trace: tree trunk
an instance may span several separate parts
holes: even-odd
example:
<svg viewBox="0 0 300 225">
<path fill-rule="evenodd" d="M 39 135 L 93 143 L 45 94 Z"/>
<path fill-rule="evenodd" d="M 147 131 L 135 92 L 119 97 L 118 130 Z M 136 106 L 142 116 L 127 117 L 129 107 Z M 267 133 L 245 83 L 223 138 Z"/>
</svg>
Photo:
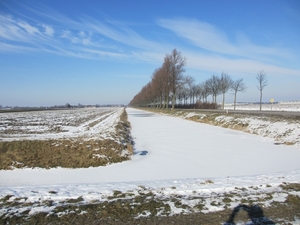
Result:
<svg viewBox="0 0 300 225">
<path fill-rule="evenodd" d="M 224 111 L 224 107 L 225 97 L 225 92 L 223 92 L 223 97 L 222 104 L 222 108 Z"/>
<path fill-rule="evenodd" d="M 215 100 L 214 98 L 215 106 L 216 104 L 217 105 L 217 101 L 216 98 L 217 100 L 217 95 L 215 95 Z M 216 107 L 217 107 L 217 106 L 216 106 Z"/>
<path fill-rule="evenodd" d="M 173 111 L 175 107 L 176 97 L 175 93 L 173 93 L 172 100 L 172 109 Z"/>
<path fill-rule="evenodd" d="M 234 110 L 236 110 L 236 98 L 237 92 L 235 92 L 234 99 Z"/>
<path fill-rule="evenodd" d="M 260 92 L 260 112 L 262 109 L 262 89 Z"/>
<path fill-rule="evenodd" d="M 168 109 L 169 99 L 168 95 L 166 95 L 165 102 L 165 108 Z"/>
<path fill-rule="evenodd" d="M 162 108 L 163 100 L 163 95 L 162 97 L 161 95 L 160 100 L 159 108 Z"/>
</svg>

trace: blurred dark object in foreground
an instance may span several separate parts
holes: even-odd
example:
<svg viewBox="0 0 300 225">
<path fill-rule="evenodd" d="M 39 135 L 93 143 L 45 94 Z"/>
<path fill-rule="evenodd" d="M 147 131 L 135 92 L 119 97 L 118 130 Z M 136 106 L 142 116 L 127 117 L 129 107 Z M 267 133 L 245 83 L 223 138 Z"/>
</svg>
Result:
<svg viewBox="0 0 300 225">
<path fill-rule="evenodd" d="M 229 219 L 222 225 L 235 225 L 234 220 L 235 217 L 240 210 L 241 209 L 242 209 L 248 213 L 249 219 L 251 219 L 252 223 L 247 223 L 247 225 L 275 225 L 275 223 L 263 215 L 263 210 L 257 205 L 253 205 L 249 207 L 250 206 L 244 205 L 240 205 L 236 207 L 235 207 L 232 212 Z"/>
</svg>

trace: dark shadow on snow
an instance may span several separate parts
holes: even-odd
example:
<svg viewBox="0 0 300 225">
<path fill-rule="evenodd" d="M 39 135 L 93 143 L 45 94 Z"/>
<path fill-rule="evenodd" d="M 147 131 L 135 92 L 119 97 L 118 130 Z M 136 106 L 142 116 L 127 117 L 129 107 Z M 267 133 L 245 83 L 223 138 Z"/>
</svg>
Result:
<svg viewBox="0 0 300 225">
<path fill-rule="evenodd" d="M 238 205 L 238 206 L 234 208 L 228 220 L 222 225 L 235 225 L 234 219 L 235 217 L 241 209 L 247 212 L 248 214 L 248 216 L 251 221 L 251 223 L 247 223 L 247 224 L 252 225 L 275 225 L 275 223 L 266 217 L 264 216 L 262 208 L 257 205 L 248 206 L 246 205 Z"/>
<path fill-rule="evenodd" d="M 156 114 L 150 113 L 129 113 L 130 116 L 135 117 L 151 117 L 155 115 Z"/>
<path fill-rule="evenodd" d="M 148 154 L 148 151 L 136 151 L 135 150 L 134 155 L 140 155 L 144 156 Z"/>
</svg>

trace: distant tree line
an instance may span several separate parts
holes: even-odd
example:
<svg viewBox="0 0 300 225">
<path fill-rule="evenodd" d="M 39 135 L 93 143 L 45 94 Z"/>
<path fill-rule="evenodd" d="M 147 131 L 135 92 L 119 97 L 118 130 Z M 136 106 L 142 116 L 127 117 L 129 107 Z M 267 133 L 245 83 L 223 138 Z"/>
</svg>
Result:
<svg viewBox="0 0 300 225">
<path fill-rule="evenodd" d="M 186 58 L 182 56 L 181 52 L 174 49 L 171 54 L 166 54 L 164 61 L 161 67 L 155 69 L 151 77 L 151 81 L 144 86 L 138 94 L 136 94 L 129 104 L 130 106 L 139 107 L 173 108 L 194 108 L 213 109 L 220 108 L 224 109 L 225 95 L 229 90 L 232 90 L 234 94 L 234 110 L 236 107 L 237 93 L 246 91 L 246 87 L 242 79 L 232 80 L 230 76 L 224 72 L 220 76 L 216 75 L 212 75 L 210 78 L 199 84 L 195 84 L 195 80 L 193 77 L 184 75 L 186 63 Z M 261 70 L 257 75 L 256 79 L 259 81 L 259 85 L 257 86 L 261 93 L 260 102 L 262 98 L 262 91 L 267 84 L 266 74 Z M 222 106 L 217 106 L 217 97 L 222 93 Z M 209 103 L 208 96 L 212 96 L 213 101 Z"/>
<path fill-rule="evenodd" d="M 84 108 L 91 108 L 110 107 L 125 107 L 125 105 L 123 104 L 102 104 L 88 105 L 84 105 L 79 103 L 78 105 L 72 105 L 68 103 L 67 103 L 64 105 L 45 106 L 36 107 L 24 106 L 8 106 L 2 107 L 2 105 L 0 105 L 0 113 L 2 112 L 29 111 L 49 110 L 54 109 L 52 110 L 59 109 L 65 109 Z"/>
</svg>

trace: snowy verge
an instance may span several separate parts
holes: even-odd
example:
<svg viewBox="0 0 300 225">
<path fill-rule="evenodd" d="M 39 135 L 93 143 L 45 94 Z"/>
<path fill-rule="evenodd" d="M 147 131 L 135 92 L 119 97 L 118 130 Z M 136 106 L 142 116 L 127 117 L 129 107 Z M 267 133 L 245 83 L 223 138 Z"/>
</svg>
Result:
<svg viewBox="0 0 300 225">
<path fill-rule="evenodd" d="M 206 123 L 212 125 L 219 126 L 258 135 L 265 137 L 272 138 L 277 145 L 283 144 L 286 145 L 293 145 L 299 149 L 300 149 L 300 122 L 299 118 L 295 117 L 289 118 L 289 117 L 266 115 L 261 116 L 249 114 L 223 113 L 201 112 L 193 111 L 193 112 L 181 110 L 153 110 L 156 112 L 171 116 L 179 117 L 197 122 Z"/>
<path fill-rule="evenodd" d="M 241 177 L 233 177 L 209 179 L 182 179 L 146 182 L 106 183 L 91 184 L 38 186 L 0 188 L 1 197 L 0 200 L 0 217 L 4 218 L 11 217 L 23 217 L 24 215 L 35 215 L 39 213 L 46 213 L 46 215 L 55 215 L 59 217 L 72 213 L 78 214 L 87 213 L 86 209 L 89 206 L 96 207 L 101 213 L 105 208 L 113 211 L 118 209 L 120 202 L 124 207 L 132 208 L 130 215 L 131 218 L 137 218 L 147 216 L 170 216 L 179 214 L 202 213 L 206 213 L 217 212 L 232 208 L 239 204 L 258 204 L 263 208 L 275 206 L 280 207 L 290 203 L 291 199 L 296 198 L 299 203 L 300 196 L 300 170 L 284 173 L 280 173 L 269 175 L 265 175 Z M 271 219 L 275 221 L 282 221 L 282 218 L 272 216 Z M 112 213 L 108 216 L 117 216 Z M 295 222 L 290 224 L 297 224 L 297 218 Z"/>
</svg>

